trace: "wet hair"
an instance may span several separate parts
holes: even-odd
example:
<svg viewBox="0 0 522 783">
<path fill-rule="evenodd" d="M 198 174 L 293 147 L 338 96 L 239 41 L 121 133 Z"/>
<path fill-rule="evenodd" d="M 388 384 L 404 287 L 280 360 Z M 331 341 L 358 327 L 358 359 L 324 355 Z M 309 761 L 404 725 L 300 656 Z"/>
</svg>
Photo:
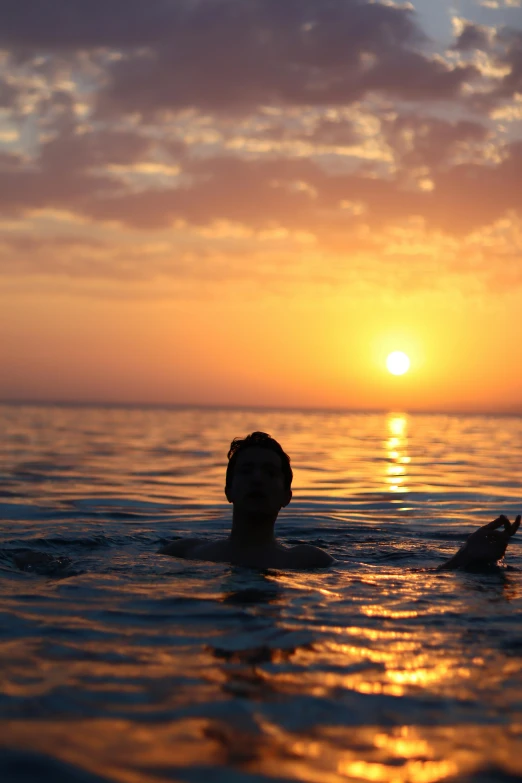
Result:
<svg viewBox="0 0 522 783">
<path fill-rule="evenodd" d="M 267 433 L 257 431 L 248 435 L 244 438 L 234 438 L 231 444 L 227 455 L 229 460 L 226 473 L 226 489 L 232 483 L 235 467 L 239 453 L 248 448 L 254 447 L 267 449 L 281 456 L 282 468 L 286 488 L 290 489 L 293 477 L 293 472 L 290 465 L 290 458 L 285 452 L 279 443 Z"/>
</svg>

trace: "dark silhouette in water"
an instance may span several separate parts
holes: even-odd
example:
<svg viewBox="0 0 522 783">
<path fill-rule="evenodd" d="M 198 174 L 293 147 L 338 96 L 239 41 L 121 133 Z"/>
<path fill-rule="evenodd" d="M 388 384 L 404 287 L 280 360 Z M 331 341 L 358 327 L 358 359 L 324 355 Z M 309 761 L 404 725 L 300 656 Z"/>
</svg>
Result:
<svg viewBox="0 0 522 783">
<path fill-rule="evenodd" d="M 211 541 L 195 538 L 177 540 L 160 549 L 160 553 L 185 558 L 224 562 L 259 568 L 303 569 L 329 566 L 334 559 L 326 552 L 312 545 L 304 544 L 292 547 L 287 547 L 279 543 L 274 536 L 274 527 L 279 511 L 289 503 L 292 497 L 291 483 L 293 476 L 289 458 L 277 441 L 264 432 L 255 432 L 243 439 L 234 438 L 228 453 L 225 492 L 228 501 L 233 504 L 233 512 L 231 533 L 227 539 Z"/>
<path fill-rule="evenodd" d="M 291 486 L 293 475 L 289 458 L 278 442 L 265 432 L 255 432 L 243 439 L 237 438 L 232 441 L 228 455 L 229 460 L 226 473 L 225 495 L 233 507 L 231 532 L 228 538 L 219 540 L 192 538 L 178 539 L 161 548 L 158 553 L 186 559 L 222 562 L 261 569 L 270 568 L 301 570 L 327 567 L 335 560 L 321 548 L 306 544 L 288 547 L 278 542 L 274 534 L 274 527 L 280 510 L 291 502 L 292 494 Z M 440 566 L 437 570 L 454 570 L 460 568 L 478 568 L 492 566 L 504 556 L 510 539 L 519 529 L 521 518 L 519 514 L 513 524 L 503 515 L 469 535 L 463 547 L 451 558 Z M 23 570 L 51 574 L 70 567 L 70 560 L 24 549 L 14 555 L 14 563 Z"/>
<path fill-rule="evenodd" d="M 512 525 L 504 514 L 480 528 L 469 536 L 466 542 L 454 556 L 440 566 L 437 570 L 453 570 L 460 568 L 487 566 L 495 563 L 502 559 L 505 553 L 510 539 L 517 531 L 520 525 L 521 519 L 519 514 Z M 499 531 L 501 527 L 505 528 Z"/>
<path fill-rule="evenodd" d="M 243 439 L 234 438 L 228 453 L 225 492 L 228 501 L 233 504 L 232 526 L 230 536 L 225 540 L 210 541 L 197 538 L 179 539 L 160 549 L 160 553 L 182 558 L 224 562 L 260 568 L 306 569 L 329 566 L 334 560 L 327 552 L 311 545 L 300 545 L 290 548 L 278 543 L 274 535 L 274 527 L 279 511 L 289 503 L 292 497 L 291 484 L 293 476 L 289 458 L 277 441 L 264 432 L 255 432 Z M 448 570 L 495 563 L 504 556 L 509 540 L 517 531 L 521 520 L 519 515 L 512 525 L 504 515 L 474 532 L 457 554 L 438 568 Z"/>
</svg>

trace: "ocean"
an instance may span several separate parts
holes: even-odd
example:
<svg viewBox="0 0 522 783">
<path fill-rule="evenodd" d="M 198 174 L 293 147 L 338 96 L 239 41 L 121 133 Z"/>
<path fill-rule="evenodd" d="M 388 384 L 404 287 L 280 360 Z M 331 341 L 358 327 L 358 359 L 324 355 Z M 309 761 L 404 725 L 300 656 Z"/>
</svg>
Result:
<svg viewBox="0 0 522 783">
<path fill-rule="evenodd" d="M 380 783 L 428 783 L 441 780 L 502 783 L 522 780 L 522 530 L 511 542 L 503 564 L 480 573 L 436 571 L 474 529 L 504 512 L 511 520 L 522 511 L 522 418 L 511 417 L 279 411 L 2 405 L 0 409 L 0 604 L 0 780 L 4 783 L 160 783 L 167 781 L 226 783 L 370 781 Z M 223 495 L 226 455 L 231 439 L 257 429 L 271 433 L 292 457 L 294 499 L 278 518 L 277 534 L 284 543 L 311 543 L 330 551 L 336 562 L 329 569 L 304 572 L 252 569 L 159 556 L 157 548 L 176 536 L 226 536 L 232 512 Z M 21 571 L 16 557 L 25 549 L 50 556 Z"/>
</svg>

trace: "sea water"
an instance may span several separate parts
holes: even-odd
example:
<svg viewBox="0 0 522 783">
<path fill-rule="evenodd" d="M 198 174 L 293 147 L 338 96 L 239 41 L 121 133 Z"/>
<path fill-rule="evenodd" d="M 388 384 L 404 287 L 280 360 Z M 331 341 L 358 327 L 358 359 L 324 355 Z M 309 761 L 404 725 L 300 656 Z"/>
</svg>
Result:
<svg viewBox="0 0 522 783">
<path fill-rule="evenodd" d="M 447 779 L 480 782 L 522 780 L 522 532 L 511 541 L 504 563 L 483 573 L 437 572 L 436 567 L 455 552 L 472 530 L 499 515 L 522 513 L 522 418 L 468 416 L 177 409 L 0 406 L 0 591 L 0 778 L 3 783 L 72 783 L 188 781 L 273 781 L 422 783 Z M 159 556 L 156 550 L 174 536 L 226 536 L 232 512 L 222 493 L 229 440 L 255 430 L 270 432 L 290 454 L 294 471 L 294 498 L 276 525 L 283 543 L 307 542 L 328 550 L 337 559 L 330 569 L 305 572 L 252 569 Z M 25 549 L 54 556 L 48 562 L 20 571 L 13 559 Z"/>
</svg>

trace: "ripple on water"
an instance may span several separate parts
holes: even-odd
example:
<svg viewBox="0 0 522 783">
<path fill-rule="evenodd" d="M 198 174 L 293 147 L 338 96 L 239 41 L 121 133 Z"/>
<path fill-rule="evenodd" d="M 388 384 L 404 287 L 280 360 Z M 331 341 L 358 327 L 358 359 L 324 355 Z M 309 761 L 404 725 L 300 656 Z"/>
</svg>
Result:
<svg viewBox="0 0 522 783">
<path fill-rule="evenodd" d="M 500 568 L 480 573 L 436 573 L 431 569 L 452 553 L 473 528 L 502 513 L 514 516 L 522 496 L 519 462 L 522 428 L 520 419 L 219 411 L 159 411 L 0 407 L 4 436 L 0 446 L 0 472 L 3 478 L 0 544 L 0 764 L 2 782 L 149 783 L 160 781 L 276 781 L 413 783 L 449 780 L 483 783 L 522 780 L 521 572 Z M 229 509 L 222 490 L 227 444 L 232 437 L 256 428 L 274 433 L 293 457 L 296 496 L 277 526 L 283 541 L 313 543 L 331 551 L 338 560 L 327 572 L 261 572 L 224 565 L 184 561 L 155 555 L 161 543 L 180 535 L 220 536 L 229 529 Z M 521 569 L 521 543 L 513 540 L 505 562 Z M 29 571 L 15 560 L 36 552 Z"/>
</svg>

